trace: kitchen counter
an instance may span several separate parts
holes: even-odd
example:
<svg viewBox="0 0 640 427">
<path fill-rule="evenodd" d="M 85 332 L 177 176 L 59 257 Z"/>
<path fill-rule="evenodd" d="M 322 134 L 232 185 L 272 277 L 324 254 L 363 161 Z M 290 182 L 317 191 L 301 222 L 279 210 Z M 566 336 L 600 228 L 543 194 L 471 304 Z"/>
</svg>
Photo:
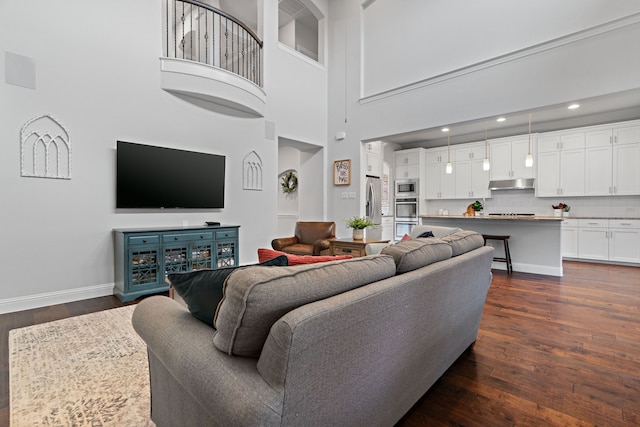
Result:
<svg viewBox="0 0 640 427">
<path fill-rule="evenodd" d="M 475 216 L 453 215 L 420 215 L 420 218 L 425 218 L 429 219 L 433 218 L 442 219 L 453 219 L 476 220 L 488 220 L 492 221 L 497 220 L 506 220 L 511 221 L 515 220 L 526 221 L 561 221 L 565 219 L 565 217 L 545 216 L 530 216 L 524 215 L 502 216 Z"/>
<path fill-rule="evenodd" d="M 622 217 L 584 216 L 565 216 L 561 217 L 551 216 L 526 216 L 522 215 L 506 216 L 475 216 L 453 215 L 440 215 L 434 214 L 428 215 L 420 215 L 420 218 L 443 218 L 466 219 L 470 220 L 474 219 L 501 220 L 510 220 L 549 221 L 547 220 L 556 221 L 560 221 L 568 219 L 590 219 L 613 220 L 640 220 L 640 217 Z"/>
<path fill-rule="evenodd" d="M 563 276 L 561 244 L 562 240 L 562 223 L 565 218 L 552 216 L 474 216 L 452 215 L 447 216 L 437 215 L 420 215 L 422 225 L 457 227 L 467 230 L 477 231 L 482 234 L 499 235 L 510 235 L 509 244 L 513 267 L 513 271 L 558 276 Z M 495 257 L 504 257 L 504 252 L 502 242 L 486 242 L 496 248 Z M 494 262 L 492 268 L 505 270 L 507 264 L 500 262 Z"/>
</svg>

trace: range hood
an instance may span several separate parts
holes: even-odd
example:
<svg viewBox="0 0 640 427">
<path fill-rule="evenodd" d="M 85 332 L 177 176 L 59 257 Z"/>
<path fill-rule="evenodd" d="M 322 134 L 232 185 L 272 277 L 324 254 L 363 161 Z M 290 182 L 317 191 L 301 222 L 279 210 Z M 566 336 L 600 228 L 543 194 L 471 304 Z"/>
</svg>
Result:
<svg viewBox="0 0 640 427">
<path fill-rule="evenodd" d="M 535 189 L 533 177 L 526 179 L 522 179 L 500 180 L 493 180 L 489 182 L 488 190 L 516 190 Z"/>
</svg>

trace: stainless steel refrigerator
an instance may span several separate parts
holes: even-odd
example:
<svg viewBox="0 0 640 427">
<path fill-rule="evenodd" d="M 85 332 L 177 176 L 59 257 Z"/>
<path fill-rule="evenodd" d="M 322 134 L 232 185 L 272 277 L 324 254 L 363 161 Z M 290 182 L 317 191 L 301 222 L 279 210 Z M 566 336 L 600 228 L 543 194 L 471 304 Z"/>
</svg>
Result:
<svg viewBox="0 0 640 427">
<path fill-rule="evenodd" d="M 382 237 L 382 206 L 381 204 L 382 188 L 380 177 L 368 176 L 366 178 L 365 193 L 366 191 L 365 212 L 366 218 L 371 220 L 375 225 L 372 227 L 366 229 L 366 238 L 380 240 Z"/>
</svg>

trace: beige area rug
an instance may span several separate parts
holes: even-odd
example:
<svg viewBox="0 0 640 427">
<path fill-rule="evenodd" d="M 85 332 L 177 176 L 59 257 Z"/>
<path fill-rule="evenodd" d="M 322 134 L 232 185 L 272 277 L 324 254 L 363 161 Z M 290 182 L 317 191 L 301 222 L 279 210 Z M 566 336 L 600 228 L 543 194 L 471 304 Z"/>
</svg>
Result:
<svg viewBox="0 0 640 427">
<path fill-rule="evenodd" d="M 123 307 L 9 331 L 10 403 L 10 418 L 12 427 L 31 426 L 154 426 L 150 419 L 150 406 L 148 364 L 145 344 L 135 332 L 131 324 L 131 318 L 135 305 Z"/>
</svg>

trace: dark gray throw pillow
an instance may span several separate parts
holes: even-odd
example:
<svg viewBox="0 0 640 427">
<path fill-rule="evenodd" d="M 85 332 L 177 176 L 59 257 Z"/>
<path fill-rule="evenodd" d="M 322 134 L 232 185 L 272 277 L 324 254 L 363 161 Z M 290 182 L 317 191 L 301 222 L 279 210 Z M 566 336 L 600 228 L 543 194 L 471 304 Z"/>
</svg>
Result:
<svg viewBox="0 0 640 427">
<path fill-rule="evenodd" d="M 194 270 L 188 272 L 172 273 L 168 275 L 167 280 L 174 288 L 180 297 L 185 301 L 190 312 L 193 316 L 210 326 L 213 327 L 213 321 L 218 304 L 223 297 L 223 286 L 226 279 L 229 275 L 240 267 L 231 267 L 227 268 Z M 288 266 L 288 258 L 284 255 L 272 259 L 256 265 L 267 266 Z"/>
<path fill-rule="evenodd" d="M 434 237 L 434 235 L 432 231 L 425 231 L 415 238 L 425 238 Z"/>
</svg>

